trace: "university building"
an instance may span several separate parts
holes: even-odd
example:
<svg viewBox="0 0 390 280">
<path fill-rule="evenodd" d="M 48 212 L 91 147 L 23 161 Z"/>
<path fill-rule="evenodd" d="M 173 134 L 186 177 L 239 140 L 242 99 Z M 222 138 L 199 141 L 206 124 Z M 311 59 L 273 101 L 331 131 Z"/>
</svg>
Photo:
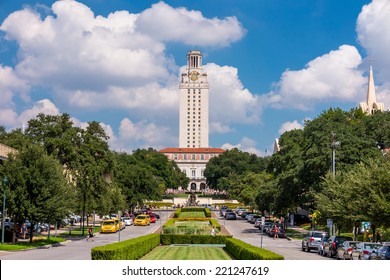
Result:
<svg viewBox="0 0 390 280">
<path fill-rule="evenodd" d="M 207 79 L 207 75 L 202 68 L 202 52 L 194 50 L 187 53 L 187 64 L 186 71 L 182 73 L 179 88 L 179 148 L 167 148 L 159 151 L 170 159 L 175 161 L 181 170 L 185 172 L 190 181 L 189 186 L 181 186 L 188 190 L 199 191 L 207 189 L 206 179 L 203 174 L 207 163 L 209 159 L 224 152 L 224 150 L 219 148 L 210 148 L 208 139 L 209 127 L 209 84 Z"/>
</svg>

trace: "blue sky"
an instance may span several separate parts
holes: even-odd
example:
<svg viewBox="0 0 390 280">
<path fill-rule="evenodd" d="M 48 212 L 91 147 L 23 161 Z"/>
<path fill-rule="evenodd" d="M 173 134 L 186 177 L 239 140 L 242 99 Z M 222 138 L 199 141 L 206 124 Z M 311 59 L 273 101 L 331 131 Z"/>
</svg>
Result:
<svg viewBox="0 0 390 280">
<path fill-rule="evenodd" d="M 355 107 L 366 98 L 368 69 L 371 60 L 374 68 L 377 98 L 388 110 L 390 102 L 390 0 L 270 0 L 154 1 L 97 0 L 81 1 L 4 1 L 0 2 L 0 124 L 10 130 L 21 126 L 39 113 L 53 114 L 70 113 L 76 126 L 84 126 L 89 121 L 100 121 L 110 137 L 111 149 L 130 152 L 134 149 L 152 147 L 158 149 L 178 146 L 179 76 L 186 63 L 186 53 L 190 50 L 199 50 L 203 52 L 204 71 L 208 73 L 210 88 L 210 146 L 228 148 L 235 147 L 264 156 L 265 150 L 272 151 L 274 140 L 287 130 L 303 128 L 304 120 L 314 118 L 331 107 L 339 107 L 345 110 Z"/>
</svg>

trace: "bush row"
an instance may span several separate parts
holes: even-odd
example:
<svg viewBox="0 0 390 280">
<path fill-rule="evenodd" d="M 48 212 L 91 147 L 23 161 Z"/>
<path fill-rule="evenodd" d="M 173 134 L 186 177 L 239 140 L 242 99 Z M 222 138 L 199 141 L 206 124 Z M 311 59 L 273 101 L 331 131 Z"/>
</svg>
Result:
<svg viewBox="0 0 390 280">
<path fill-rule="evenodd" d="M 210 235 L 185 235 L 165 234 L 161 234 L 161 244 L 163 245 L 178 244 L 226 244 L 226 239 L 231 238 L 231 236 L 226 236 L 218 235 L 214 236 Z"/>
<path fill-rule="evenodd" d="M 116 243 L 105 245 L 106 246 L 95 247 L 91 249 L 91 260 L 136 260 L 140 258 L 149 252 L 156 247 L 160 245 L 160 234 L 151 234 L 143 236 Z"/>
<path fill-rule="evenodd" d="M 91 254 L 92 260 L 137 260 L 161 244 L 163 245 L 178 244 L 226 244 L 225 250 L 236 259 L 241 260 L 283 260 L 284 257 L 268 250 L 257 247 L 236 239 L 231 236 L 215 235 L 217 236 L 205 235 L 186 235 L 164 234 L 151 234 L 120 242 L 98 247 L 91 248 Z"/>
<path fill-rule="evenodd" d="M 230 239 L 226 239 L 226 248 L 225 246 L 226 251 L 230 253 L 233 257 L 239 260 L 284 260 L 284 257 L 271 251 L 257 247 L 242 241 L 238 239 L 232 238 L 228 238 Z"/>
</svg>

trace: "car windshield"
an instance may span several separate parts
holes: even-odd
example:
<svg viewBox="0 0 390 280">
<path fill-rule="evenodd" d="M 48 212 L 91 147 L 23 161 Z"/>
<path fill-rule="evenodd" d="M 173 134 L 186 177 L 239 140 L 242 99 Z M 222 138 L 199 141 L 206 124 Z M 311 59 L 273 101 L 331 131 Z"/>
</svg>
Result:
<svg viewBox="0 0 390 280">
<path fill-rule="evenodd" d="M 136 219 L 146 219 L 146 216 L 142 215 L 140 215 L 136 217 L 138 218 Z"/>
<path fill-rule="evenodd" d="M 104 220 L 103 225 L 114 225 L 114 221 L 105 221 Z"/>
<path fill-rule="evenodd" d="M 312 236 L 316 238 L 323 238 L 327 235 L 324 233 L 318 232 L 314 232 Z"/>
<path fill-rule="evenodd" d="M 366 244 L 365 243 L 364 248 L 369 250 L 376 249 L 380 247 L 380 244 Z"/>
</svg>

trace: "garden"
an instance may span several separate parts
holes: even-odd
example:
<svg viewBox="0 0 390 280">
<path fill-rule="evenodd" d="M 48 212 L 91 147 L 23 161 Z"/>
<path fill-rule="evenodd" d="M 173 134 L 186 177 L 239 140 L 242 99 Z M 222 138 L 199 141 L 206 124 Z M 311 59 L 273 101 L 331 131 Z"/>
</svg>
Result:
<svg viewBox="0 0 390 280">
<path fill-rule="evenodd" d="M 151 234 L 120 242 L 92 248 L 91 255 L 93 260 L 136 260 L 140 259 L 145 260 L 229 260 L 233 259 L 240 260 L 282 260 L 284 257 L 275 253 L 249 244 L 234 238 L 230 235 L 224 234 L 221 230 L 221 226 L 216 219 L 211 218 L 211 212 L 209 208 L 191 207 L 186 208 L 180 208 L 176 210 L 172 218 L 163 225 L 161 234 Z M 215 228 L 215 235 L 210 234 L 211 228 Z"/>
</svg>

